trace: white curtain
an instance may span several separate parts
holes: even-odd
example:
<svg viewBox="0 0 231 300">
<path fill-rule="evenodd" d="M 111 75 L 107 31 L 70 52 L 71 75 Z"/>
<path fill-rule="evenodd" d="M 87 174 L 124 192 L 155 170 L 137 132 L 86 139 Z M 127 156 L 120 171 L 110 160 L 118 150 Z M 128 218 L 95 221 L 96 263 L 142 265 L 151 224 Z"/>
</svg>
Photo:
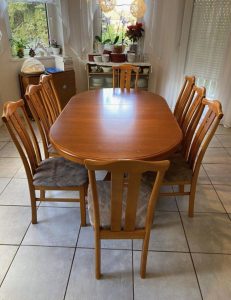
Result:
<svg viewBox="0 0 231 300">
<path fill-rule="evenodd" d="M 224 62 L 221 73 L 220 74 L 218 84 L 217 98 L 221 101 L 223 109 L 224 115 L 222 122 L 225 128 L 226 127 L 231 127 L 231 85 L 230 81 L 231 75 L 231 34 L 230 34 L 227 45 L 226 52 L 224 58 Z"/>
<path fill-rule="evenodd" d="M 209 98 L 214 99 L 218 98 L 223 105 L 224 117 L 222 121 L 226 127 L 231 126 L 231 109 L 230 100 L 231 90 L 229 80 L 231 73 L 231 44 L 230 40 L 231 28 L 231 0 L 215 0 L 211 1 L 201 0 L 195 0 L 191 25 L 186 66 L 185 70 L 187 74 L 194 74 L 197 79 L 197 84 L 206 87 L 206 96 Z"/>
<path fill-rule="evenodd" d="M 87 80 L 85 60 L 87 59 L 87 54 L 93 52 L 93 46 L 94 34 L 93 25 L 94 15 L 96 11 L 96 0 L 62 0 L 61 3 L 61 9 L 64 31 L 64 42 L 65 54 L 72 56 L 74 63 L 75 68 L 76 82 L 77 92 L 79 92 L 87 89 Z"/>
<path fill-rule="evenodd" d="M 186 51 L 184 39 L 183 41 L 182 38 L 187 39 L 183 33 L 183 25 L 185 21 L 184 17 L 187 11 L 184 9 L 189 7 L 185 4 L 190 1 L 184 0 L 148 0 L 146 1 L 148 8 L 147 12 L 144 18 L 145 26 L 145 34 L 144 53 L 149 54 L 149 59 L 152 65 L 152 72 L 149 83 L 149 89 L 163 96 L 167 101 L 170 107 L 173 108 L 175 104 L 180 87 L 179 84 L 181 84 L 183 79 L 183 73 L 182 71 L 185 59 Z"/>
</svg>

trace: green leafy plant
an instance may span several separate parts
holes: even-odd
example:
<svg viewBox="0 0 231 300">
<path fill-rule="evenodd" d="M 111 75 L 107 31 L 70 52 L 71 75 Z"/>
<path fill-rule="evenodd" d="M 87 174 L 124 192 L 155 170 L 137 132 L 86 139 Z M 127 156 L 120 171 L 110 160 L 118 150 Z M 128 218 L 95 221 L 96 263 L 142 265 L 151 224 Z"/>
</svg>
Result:
<svg viewBox="0 0 231 300">
<path fill-rule="evenodd" d="M 102 37 L 98 36 L 95 36 L 95 40 L 100 43 L 105 45 L 106 44 L 111 44 L 115 45 L 118 41 L 119 40 L 119 36 L 116 36 L 114 40 L 112 42 L 112 40 L 108 38 L 108 39 L 103 40 Z"/>
<path fill-rule="evenodd" d="M 25 49 L 28 45 L 27 40 L 26 40 L 22 38 L 18 39 L 10 39 L 12 46 L 13 46 L 17 49 L 15 50 L 21 49 Z"/>
</svg>

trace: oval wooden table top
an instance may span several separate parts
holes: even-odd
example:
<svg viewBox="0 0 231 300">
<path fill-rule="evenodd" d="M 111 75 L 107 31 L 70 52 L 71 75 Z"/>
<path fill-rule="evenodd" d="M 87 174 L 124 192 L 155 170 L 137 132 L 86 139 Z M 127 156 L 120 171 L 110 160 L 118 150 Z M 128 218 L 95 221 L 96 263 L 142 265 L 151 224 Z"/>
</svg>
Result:
<svg viewBox="0 0 231 300">
<path fill-rule="evenodd" d="M 182 133 L 175 119 L 166 102 L 161 96 L 145 91 L 140 90 L 136 91 L 132 90 L 129 92 L 118 89 L 99 89 L 84 92 L 76 95 L 70 100 L 60 115 L 51 128 L 50 135 L 50 139 L 52 144 L 63 157 L 83 164 L 85 159 L 113 160 L 122 159 L 156 160 L 166 158 L 175 151 L 182 139 Z"/>
</svg>

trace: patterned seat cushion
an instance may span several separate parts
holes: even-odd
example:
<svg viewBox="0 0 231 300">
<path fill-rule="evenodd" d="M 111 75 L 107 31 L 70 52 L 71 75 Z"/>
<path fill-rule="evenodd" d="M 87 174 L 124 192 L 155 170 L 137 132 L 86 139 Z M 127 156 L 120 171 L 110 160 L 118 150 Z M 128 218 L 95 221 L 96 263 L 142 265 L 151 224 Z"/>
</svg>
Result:
<svg viewBox="0 0 231 300">
<path fill-rule="evenodd" d="M 192 178 L 193 172 L 189 165 L 185 160 L 180 153 L 177 153 L 177 154 L 171 157 L 170 160 L 170 166 L 168 170 L 166 171 L 165 176 L 163 182 L 165 184 L 169 184 L 173 183 L 180 182 L 190 183 Z M 150 186 L 152 186 L 155 179 L 155 174 L 152 172 L 147 172 L 142 176 L 142 181 Z"/>
<path fill-rule="evenodd" d="M 111 205 L 110 201 L 111 189 L 111 181 L 97 181 L 97 187 L 99 203 L 100 211 L 100 225 L 105 228 L 109 228 L 111 223 L 110 220 L 110 209 Z M 152 189 L 150 186 L 141 183 L 139 197 L 137 206 L 136 219 L 136 228 L 144 228 L 146 216 L 147 206 L 148 201 L 150 197 Z M 93 201 L 91 186 L 89 184 L 88 191 L 88 209 L 90 221 L 91 225 L 94 225 Z M 126 203 L 127 193 L 127 188 L 125 187 L 124 189 L 122 207 L 122 227 L 124 226 L 125 214 Z"/>
<path fill-rule="evenodd" d="M 79 164 L 72 162 L 61 157 L 59 158 L 50 158 L 42 161 L 37 169 L 35 174 L 33 178 L 33 182 L 35 186 L 40 186 L 67 187 L 73 187 L 82 185 L 86 183 L 88 179 L 87 171 L 85 167 Z"/>
</svg>

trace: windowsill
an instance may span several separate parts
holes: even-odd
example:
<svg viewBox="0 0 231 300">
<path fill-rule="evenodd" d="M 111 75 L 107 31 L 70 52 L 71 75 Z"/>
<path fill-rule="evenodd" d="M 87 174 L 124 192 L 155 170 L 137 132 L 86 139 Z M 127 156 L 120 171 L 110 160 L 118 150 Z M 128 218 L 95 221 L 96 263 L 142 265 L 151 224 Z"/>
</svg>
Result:
<svg viewBox="0 0 231 300">
<path fill-rule="evenodd" d="M 42 61 L 47 60 L 51 60 L 55 58 L 56 57 L 52 55 L 50 56 L 35 56 L 34 58 Z M 12 62 L 22 62 L 29 58 L 32 58 L 29 56 L 27 57 L 20 58 L 16 57 L 11 57 L 10 60 Z"/>
</svg>

